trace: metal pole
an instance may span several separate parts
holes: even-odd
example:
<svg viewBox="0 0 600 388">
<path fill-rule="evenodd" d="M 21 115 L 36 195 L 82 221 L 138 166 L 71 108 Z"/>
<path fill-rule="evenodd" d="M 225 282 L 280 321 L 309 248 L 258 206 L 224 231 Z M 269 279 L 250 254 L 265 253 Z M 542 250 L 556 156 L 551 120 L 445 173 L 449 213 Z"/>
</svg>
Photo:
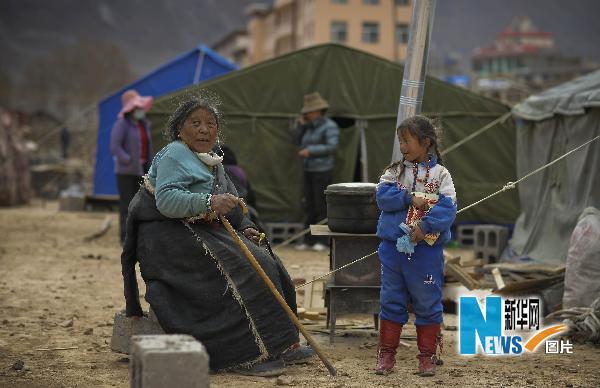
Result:
<svg viewBox="0 0 600 388">
<path fill-rule="evenodd" d="M 428 50 L 433 22 L 436 0 L 414 0 L 412 18 L 410 23 L 408 47 L 404 65 L 404 69 L 400 100 L 399 104 L 396 128 L 404 119 L 420 113 L 421 109 L 428 55 Z M 393 149 L 392 162 L 399 161 L 402 157 L 400 152 L 399 143 L 395 139 Z"/>
</svg>

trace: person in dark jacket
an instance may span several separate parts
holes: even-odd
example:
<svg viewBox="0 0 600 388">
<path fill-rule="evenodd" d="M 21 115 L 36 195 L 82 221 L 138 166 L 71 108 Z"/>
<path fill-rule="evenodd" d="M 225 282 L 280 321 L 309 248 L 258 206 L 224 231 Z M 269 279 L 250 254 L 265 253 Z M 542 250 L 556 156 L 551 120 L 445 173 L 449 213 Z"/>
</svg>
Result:
<svg viewBox="0 0 600 388">
<path fill-rule="evenodd" d="M 128 90 L 122 94 L 122 108 L 118 115 L 118 118 L 112 129 L 110 147 L 114 160 L 117 183 L 119 194 L 120 228 L 120 239 L 122 244 L 125 239 L 125 228 L 128 209 L 130 202 L 138 190 L 141 183 L 142 176 L 147 172 L 153 157 L 151 139 L 150 124 L 145 118 L 145 114 L 151 107 L 154 98 L 141 96 L 134 90 Z"/>
<path fill-rule="evenodd" d="M 304 202 L 306 218 L 306 227 L 317 223 L 327 217 L 326 201 L 324 192 L 327 186 L 332 183 L 332 178 L 334 163 L 334 158 L 339 139 L 339 128 L 334 121 L 325 116 L 329 105 L 317 91 L 304 96 L 304 104 L 301 111 L 302 116 L 295 130 L 294 137 L 295 142 L 300 148 L 298 155 L 303 158 L 304 178 Z M 305 243 L 295 246 L 299 250 L 307 250 L 311 245 L 313 250 L 320 251 L 327 249 L 326 245 L 316 237 L 309 234 L 305 238 Z"/>
</svg>

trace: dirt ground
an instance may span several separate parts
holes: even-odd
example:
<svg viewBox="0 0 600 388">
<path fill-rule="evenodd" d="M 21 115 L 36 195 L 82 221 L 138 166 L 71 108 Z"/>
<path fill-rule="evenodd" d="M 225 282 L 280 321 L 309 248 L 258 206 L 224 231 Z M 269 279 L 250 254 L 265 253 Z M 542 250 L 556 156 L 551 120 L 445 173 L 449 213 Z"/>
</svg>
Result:
<svg viewBox="0 0 600 388">
<path fill-rule="evenodd" d="M 113 314 L 124 307 L 120 269 L 120 249 L 117 237 L 117 216 L 113 213 L 76 213 L 58 212 L 56 203 L 35 203 L 28 207 L 0 209 L 0 387 L 64 387 L 129 386 L 128 358 L 110 351 Z M 331 378 L 317 359 L 306 365 L 288 367 L 285 379 L 247 377 L 219 372 L 210 376 L 212 387 L 259 387 L 285 384 L 305 387 L 440 386 L 480 387 L 485 386 L 600 387 L 600 349 L 576 344 L 572 355 L 547 355 L 542 352 L 516 357 L 462 357 L 457 354 L 456 341 L 457 332 L 445 330 L 444 364 L 435 377 L 423 378 L 414 375 L 417 352 L 413 324 L 408 324 L 405 330 L 407 347 L 400 347 L 396 372 L 386 377 L 373 375 L 377 336 L 374 330 L 339 331 L 334 345 L 329 345 L 326 334 L 315 332 L 314 336 L 322 344 L 323 350 L 338 370 L 338 378 Z M 326 253 L 298 252 L 286 248 L 279 253 L 293 277 L 309 277 L 328 271 L 328 260 Z M 112 218 L 112 227 L 106 235 L 89 243 L 82 242 L 84 237 L 98 230 L 107 214 Z M 346 317 L 346 323 L 369 322 L 370 317 Z M 445 319 L 446 325 L 456 325 L 456 316 L 447 313 Z M 24 363 L 23 368 L 13 368 L 20 360 Z"/>
</svg>

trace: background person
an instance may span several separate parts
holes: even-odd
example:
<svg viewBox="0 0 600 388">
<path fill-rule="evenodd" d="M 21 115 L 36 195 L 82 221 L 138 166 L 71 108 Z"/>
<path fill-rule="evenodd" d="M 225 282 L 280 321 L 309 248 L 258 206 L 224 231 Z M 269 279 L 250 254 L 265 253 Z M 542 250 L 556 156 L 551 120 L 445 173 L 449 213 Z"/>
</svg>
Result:
<svg viewBox="0 0 600 388">
<path fill-rule="evenodd" d="M 295 144 L 301 148 L 298 154 L 303 159 L 304 181 L 304 203 L 306 218 L 305 228 L 312 224 L 315 224 L 327 217 L 326 201 L 324 192 L 327 186 L 331 184 L 334 164 L 334 158 L 339 140 L 339 128 L 334 121 L 325 116 L 329 105 L 317 91 L 304 96 L 304 102 L 301 112 L 302 116 L 295 130 L 294 137 Z M 313 250 L 320 251 L 327 249 L 325 239 L 307 234 L 304 243 L 296 246 L 297 250 L 306 250 L 311 246 Z"/>
<path fill-rule="evenodd" d="M 128 207 L 133 197 L 138 190 L 141 183 L 141 177 L 147 172 L 152 159 L 152 148 L 150 124 L 145 118 L 145 113 L 150 110 L 153 101 L 153 97 L 142 97 L 134 90 L 128 90 L 122 94 L 122 108 L 118 115 L 118 118 L 112 129 L 110 147 L 114 160 L 119 198 L 120 226 L 120 239 L 122 244 L 125 239 L 125 229 Z"/>
</svg>

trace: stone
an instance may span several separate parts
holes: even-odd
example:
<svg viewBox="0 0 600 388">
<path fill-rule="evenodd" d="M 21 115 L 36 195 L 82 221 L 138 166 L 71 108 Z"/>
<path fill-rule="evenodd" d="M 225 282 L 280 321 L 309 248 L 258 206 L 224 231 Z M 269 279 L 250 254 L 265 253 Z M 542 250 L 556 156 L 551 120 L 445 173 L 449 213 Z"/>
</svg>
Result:
<svg viewBox="0 0 600 388">
<path fill-rule="evenodd" d="M 85 335 L 89 335 L 93 334 L 93 328 L 89 328 L 87 329 L 82 333 Z"/>
<path fill-rule="evenodd" d="M 188 335 L 164 335 L 136 335 L 132 337 L 131 346 L 130 383 L 132 388 L 185 387 L 194 388 L 206 388 L 210 387 L 209 374 L 209 356 L 203 344 Z"/>
<path fill-rule="evenodd" d="M 115 314 L 111 342 L 111 350 L 120 353 L 129 354 L 130 350 L 130 340 L 133 335 L 145 335 L 164 334 L 163 330 L 160 326 L 157 321 L 153 320 L 146 314 L 142 317 L 126 317 L 125 312 L 122 311 Z"/>
<path fill-rule="evenodd" d="M 64 328 L 72 327 L 73 325 L 73 319 L 69 319 L 61 323 L 60 326 Z"/>
<path fill-rule="evenodd" d="M 22 370 L 24 367 L 24 362 L 22 360 L 18 360 L 12 365 L 12 369 L 15 370 Z"/>
<path fill-rule="evenodd" d="M 276 380 L 276 385 L 281 386 L 291 386 L 295 385 L 295 383 L 294 379 L 288 376 L 279 376 Z"/>
</svg>

